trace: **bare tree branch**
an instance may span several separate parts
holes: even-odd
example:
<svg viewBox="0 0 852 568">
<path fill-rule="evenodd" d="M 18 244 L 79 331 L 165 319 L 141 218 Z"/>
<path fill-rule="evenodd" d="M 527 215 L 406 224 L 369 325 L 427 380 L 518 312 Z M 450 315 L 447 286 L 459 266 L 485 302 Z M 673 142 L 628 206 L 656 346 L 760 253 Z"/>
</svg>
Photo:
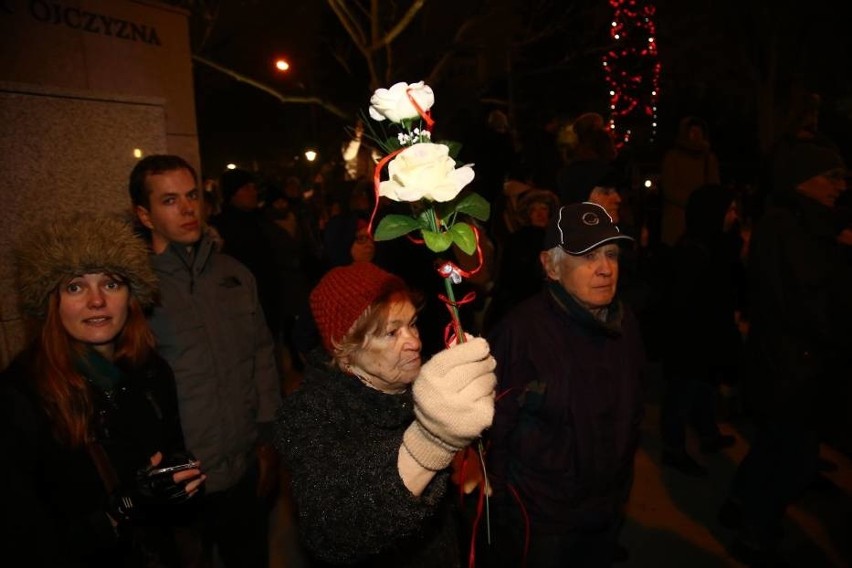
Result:
<svg viewBox="0 0 852 568">
<path fill-rule="evenodd" d="M 363 31 L 357 23 L 351 16 L 345 5 L 345 1 L 341 0 L 327 0 L 328 4 L 332 9 L 343 27 L 352 40 L 355 45 L 362 53 L 365 57 L 369 58 L 369 54 L 367 46 L 367 41 Z"/>
<path fill-rule="evenodd" d="M 270 86 L 249 77 L 241 73 L 214 62 L 198 55 L 192 55 L 193 60 L 210 67 L 240 82 L 247 84 L 272 96 L 281 102 L 287 104 L 315 104 L 323 108 L 334 115 L 347 120 L 351 118 L 347 113 L 335 105 L 318 97 L 310 96 L 293 96 L 287 95 Z"/>
<path fill-rule="evenodd" d="M 384 46 L 388 45 L 403 31 L 404 31 L 426 2 L 426 0 L 416 0 L 409 8 L 407 12 L 403 16 L 391 30 L 385 34 L 383 38 L 378 42 L 370 46 L 370 50 L 374 51 Z"/>
<path fill-rule="evenodd" d="M 457 50 L 450 49 L 445 51 L 441 57 L 432 68 L 425 82 L 430 85 L 435 85 L 440 77 L 455 55 Z M 461 43 L 467 31 L 474 27 L 479 20 L 475 18 L 471 18 L 462 23 L 455 33 L 453 41 L 454 45 Z"/>
</svg>

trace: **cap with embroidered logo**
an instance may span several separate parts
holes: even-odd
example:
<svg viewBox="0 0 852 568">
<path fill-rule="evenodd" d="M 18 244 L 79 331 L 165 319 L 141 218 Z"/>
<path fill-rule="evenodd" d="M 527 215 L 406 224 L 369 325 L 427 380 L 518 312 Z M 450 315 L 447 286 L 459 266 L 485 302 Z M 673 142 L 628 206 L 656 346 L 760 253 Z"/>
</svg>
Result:
<svg viewBox="0 0 852 568">
<path fill-rule="evenodd" d="M 606 243 L 618 240 L 635 240 L 620 231 L 603 207 L 594 203 L 584 202 L 562 206 L 552 218 L 548 226 L 544 243 L 544 251 L 559 246 L 571 255 L 582 255 Z"/>
</svg>

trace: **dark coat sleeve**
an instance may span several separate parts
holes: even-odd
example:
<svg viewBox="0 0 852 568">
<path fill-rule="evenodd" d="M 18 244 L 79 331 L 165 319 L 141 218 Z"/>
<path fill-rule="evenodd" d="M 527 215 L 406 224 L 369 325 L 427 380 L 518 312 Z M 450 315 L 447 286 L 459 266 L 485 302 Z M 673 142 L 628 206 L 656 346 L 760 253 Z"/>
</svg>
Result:
<svg viewBox="0 0 852 568">
<path fill-rule="evenodd" d="M 54 512 L 47 499 L 47 492 L 42 481 L 44 474 L 40 465 L 40 451 L 50 439 L 51 433 L 45 430 L 46 422 L 31 396 L 17 387 L 7 372 L 0 376 L 0 452 L 4 457 L 4 464 L 0 471 L 0 540 L 0 547 L 9 558 L 26 558 L 32 566 L 81 566 L 85 564 L 81 559 L 107 554 L 117 546 L 117 538 L 103 508 L 98 506 L 77 509 L 61 516 Z M 85 493 L 92 487 L 80 485 L 73 490 Z M 65 476 L 70 480 L 76 472 L 70 470 Z M 51 472 L 62 478 L 64 472 Z M 63 489 L 52 487 L 53 492 Z"/>
</svg>

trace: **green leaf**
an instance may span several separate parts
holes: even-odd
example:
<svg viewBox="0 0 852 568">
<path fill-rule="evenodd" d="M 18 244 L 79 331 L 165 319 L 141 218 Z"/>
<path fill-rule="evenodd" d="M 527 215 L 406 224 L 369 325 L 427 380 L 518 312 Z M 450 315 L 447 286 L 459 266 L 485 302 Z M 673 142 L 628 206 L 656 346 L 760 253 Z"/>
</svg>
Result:
<svg viewBox="0 0 852 568">
<path fill-rule="evenodd" d="M 437 143 L 448 146 L 449 151 L 449 156 L 453 159 L 457 161 L 457 157 L 461 151 L 462 145 L 460 142 L 454 141 L 442 141 Z"/>
<path fill-rule="evenodd" d="M 490 206 L 489 202 L 479 195 L 475 193 L 470 193 L 460 201 L 455 207 L 456 212 L 466 214 L 478 220 L 483 221 L 487 220 L 490 215 Z"/>
<path fill-rule="evenodd" d="M 386 139 L 382 145 L 382 149 L 383 148 L 387 154 L 389 154 L 401 148 L 398 138 L 395 136 L 391 136 Z"/>
<path fill-rule="evenodd" d="M 469 255 L 473 255 L 476 250 L 476 236 L 471 226 L 466 223 L 461 222 L 456 224 L 450 229 L 449 233 L 452 237 L 452 241 L 464 252 Z"/>
<path fill-rule="evenodd" d="M 424 229 L 422 232 L 425 244 L 431 251 L 438 253 L 447 250 L 453 244 L 453 238 L 448 232 L 436 232 Z"/>
<path fill-rule="evenodd" d="M 376 241 L 384 241 L 393 239 L 407 234 L 422 227 L 418 219 L 404 215 L 388 215 L 381 219 L 381 220 L 376 228 L 374 236 Z"/>
</svg>

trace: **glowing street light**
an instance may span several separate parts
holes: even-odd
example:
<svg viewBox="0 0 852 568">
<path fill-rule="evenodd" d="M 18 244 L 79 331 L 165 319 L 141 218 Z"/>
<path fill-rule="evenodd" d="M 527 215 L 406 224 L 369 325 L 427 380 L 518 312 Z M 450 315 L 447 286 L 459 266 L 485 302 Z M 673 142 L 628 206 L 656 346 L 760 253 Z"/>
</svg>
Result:
<svg viewBox="0 0 852 568">
<path fill-rule="evenodd" d="M 317 152 L 313 150 L 310 149 L 304 152 L 305 157 L 309 162 L 313 162 L 317 157 Z"/>
<path fill-rule="evenodd" d="M 280 58 L 275 61 L 275 66 L 279 71 L 284 72 L 288 71 L 290 67 L 290 65 L 287 61 L 282 58 Z"/>
<path fill-rule="evenodd" d="M 232 163 L 230 163 L 226 165 L 226 168 L 229 170 L 233 170 L 237 168 L 236 164 Z"/>
</svg>

